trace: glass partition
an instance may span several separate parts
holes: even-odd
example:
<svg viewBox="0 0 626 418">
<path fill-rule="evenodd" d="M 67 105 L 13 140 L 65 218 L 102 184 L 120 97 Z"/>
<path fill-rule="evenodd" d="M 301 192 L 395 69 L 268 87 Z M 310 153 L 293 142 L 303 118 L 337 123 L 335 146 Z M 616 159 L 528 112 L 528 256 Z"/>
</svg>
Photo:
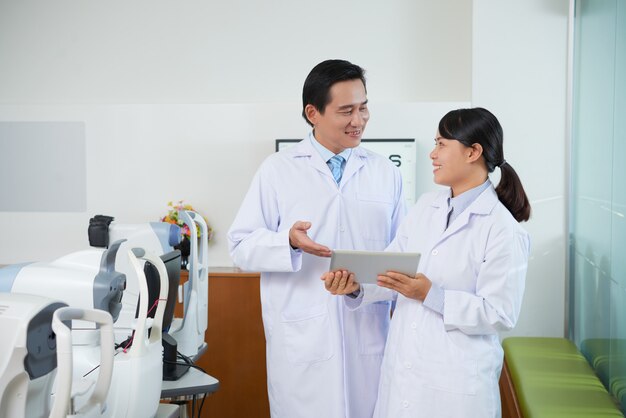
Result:
<svg viewBox="0 0 626 418">
<path fill-rule="evenodd" d="M 574 74 L 573 95 L 570 227 L 570 337 L 587 357 L 604 384 L 621 401 L 623 411 L 626 405 L 626 0 L 576 0 L 574 27 Z"/>
</svg>

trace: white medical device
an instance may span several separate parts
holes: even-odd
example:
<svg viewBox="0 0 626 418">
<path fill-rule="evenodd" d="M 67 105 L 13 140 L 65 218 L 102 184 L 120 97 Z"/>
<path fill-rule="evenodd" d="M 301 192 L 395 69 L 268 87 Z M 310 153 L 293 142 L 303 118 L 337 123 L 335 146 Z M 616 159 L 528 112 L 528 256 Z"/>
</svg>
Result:
<svg viewBox="0 0 626 418">
<path fill-rule="evenodd" d="M 132 344 L 119 351 L 114 357 L 111 389 L 106 400 L 107 408 L 98 416 L 138 418 L 155 416 L 158 408 L 162 383 L 163 369 L 161 340 L 163 315 L 168 292 L 167 272 L 160 258 L 140 249 L 121 249 L 121 241 L 112 244 L 108 250 L 92 249 L 71 254 L 49 263 L 34 263 L 26 265 L 10 266 L 0 269 L 0 290 L 17 291 L 55 297 L 74 308 L 101 307 L 113 314 L 114 321 L 121 315 L 121 301 L 126 280 L 126 275 L 114 269 L 117 252 L 128 262 L 127 272 L 134 277 L 138 290 L 139 301 L 135 300 L 132 323 L 128 324 L 128 331 L 133 334 Z M 75 411 L 84 411 L 88 406 L 101 370 L 100 349 L 101 342 L 95 327 L 80 319 L 73 319 L 72 335 L 73 343 L 73 387 L 71 397 Z M 156 298 L 154 319 L 148 318 L 149 304 L 149 291 L 142 265 L 136 256 L 151 263 L 157 270 L 159 292 Z"/>
<path fill-rule="evenodd" d="M 202 216 L 192 211 L 180 211 L 179 216 L 190 228 L 190 247 L 189 280 L 183 285 L 184 303 L 184 318 L 175 318 L 169 332 L 178 342 L 178 349 L 182 354 L 191 357 L 196 355 L 205 342 L 205 334 L 208 324 L 208 227 Z M 199 241 L 197 234 L 197 226 L 202 234 Z"/>
<path fill-rule="evenodd" d="M 137 308 L 140 297 L 139 290 L 139 278 L 130 264 L 129 258 L 125 255 L 128 249 L 140 248 L 147 253 L 165 257 L 165 262 L 173 257 L 174 247 L 180 243 L 181 239 L 180 230 L 178 226 L 167 223 L 159 222 L 136 224 L 125 224 L 109 223 L 114 218 L 98 215 L 90 220 L 89 233 L 90 245 L 105 248 L 109 246 L 109 242 L 116 242 L 121 241 L 121 256 L 117 258 L 115 266 L 116 270 L 127 275 L 126 287 L 122 298 L 120 315 L 115 324 L 116 336 L 116 341 L 123 341 L 132 330 L 137 313 Z M 178 260 L 178 269 L 171 272 L 168 298 L 172 302 L 166 306 L 164 329 L 168 329 L 173 316 L 176 298 L 176 290 L 179 284 L 180 270 L 180 260 Z M 144 266 L 143 272 L 150 275 L 149 279 L 153 279 L 159 274 L 148 274 L 154 270 L 153 265 Z M 156 284 L 152 282 L 148 283 L 150 294 L 155 296 L 155 289 L 159 288 L 157 276 Z M 168 263 L 168 273 L 176 262 Z"/>
<path fill-rule="evenodd" d="M 104 402 L 107 396 L 110 384 L 113 361 L 113 337 L 111 316 L 104 311 L 67 308 L 65 304 L 41 296 L 15 293 L 0 293 L 0 330 L 5 340 L 0 348 L 0 416 L 15 418 L 36 418 L 99 417 L 106 406 Z M 74 410 L 71 393 L 72 385 L 72 344 L 70 330 L 63 322 L 73 319 L 94 321 L 100 325 L 100 338 L 104 343 L 101 355 L 101 372 L 92 395 L 80 410 Z M 55 379 L 55 370 L 59 370 L 56 374 L 56 393 L 50 397 Z"/>
<path fill-rule="evenodd" d="M 126 283 L 126 278 L 124 274 L 115 271 L 115 261 L 121 243 L 115 243 L 107 251 L 93 249 L 72 253 L 52 261 L 10 265 L 0 269 L 0 292 L 35 294 L 62 301 L 71 307 L 85 309 L 99 309 L 108 312 L 116 321 L 121 309 L 121 301 Z M 73 329 L 95 329 L 95 323 L 77 320 L 73 322 Z"/>
<path fill-rule="evenodd" d="M 138 315 L 132 326 L 133 333 L 132 344 L 128 347 L 118 347 L 114 360 L 112 382 L 107 401 L 108 407 L 101 416 L 115 418 L 131 418 L 154 417 L 158 410 L 162 384 L 162 364 L 161 327 L 168 290 L 167 274 L 164 265 L 158 257 L 138 248 L 128 253 L 130 266 L 139 279 L 139 300 Z M 79 354 L 74 356 L 74 381 L 93 382 L 101 372 L 97 356 L 91 347 L 85 347 Z M 149 304 L 148 287 L 141 263 L 137 257 L 150 262 L 158 269 L 160 280 L 160 287 L 153 319 L 148 318 Z M 76 395 L 75 402 L 77 407 L 83 406 L 83 398 L 91 394 L 86 392 L 82 397 Z"/>
<path fill-rule="evenodd" d="M 57 374 L 54 397 L 50 418 L 83 417 L 101 417 L 107 409 L 107 400 L 112 378 L 114 354 L 113 324 L 111 315 L 107 312 L 100 310 L 88 310 L 66 307 L 55 310 L 52 320 L 52 328 L 56 335 L 57 343 Z M 80 408 L 76 408 L 72 385 L 73 381 L 73 350 L 71 329 L 65 323 L 72 320 L 91 321 L 99 325 L 100 349 L 100 371 L 97 379 L 93 384 L 93 390 L 85 403 Z"/>
<path fill-rule="evenodd" d="M 0 331 L 3 341 L 0 345 L 0 417 L 29 417 L 38 418 L 48 417 L 51 409 L 50 395 L 54 379 L 54 372 L 57 366 L 56 349 L 56 339 L 51 327 L 53 312 L 66 304 L 39 296 L 16 294 L 0 293 Z"/>
<path fill-rule="evenodd" d="M 175 318 L 169 323 L 173 315 L 174 303 L 169 304 L 166 308 L 164 329 L 174 338 L 179 352 L 189 357 L 194 357 L 205 343 L 205 333 L 207 328 L 208 306 L 208 227 L 202 216 L 192 211 L 179 211 L 179 218 L 189 227 L 190 233 L 189 280 L 179 288 L 184 306 L 184 314 L 182 318 Z M 179 226 L 161 222 L 134 224 L 119 224 L 114 222 L 112 217 L 98 215 L 91 219 L 89 229 L 90 245 L 95 246 L 107 246 L 110 241 L 127 240 L 123 245 L 142 248 L 146 251 L 161 256 L 168 254 L 182 241 Z M 127 327 L 129 318 L 133 318 L 137 295 L 135 278 L 131 276 L 123 258 L 119 258 L 116 267 L 118 271 L 126 272 L 127 278 L 127 286 L 122 303 L 122 313 L 115 329 Z M 178 286 L 177 279 L 170 282 L 170 290 L 169 301 L 175 297 L 175 285 Z M 171 345 L 168 336 L 164 334 L 164 346 L 168 352 Z M 197 233 L 200 229 L 200 240 Z"/>
</svg>

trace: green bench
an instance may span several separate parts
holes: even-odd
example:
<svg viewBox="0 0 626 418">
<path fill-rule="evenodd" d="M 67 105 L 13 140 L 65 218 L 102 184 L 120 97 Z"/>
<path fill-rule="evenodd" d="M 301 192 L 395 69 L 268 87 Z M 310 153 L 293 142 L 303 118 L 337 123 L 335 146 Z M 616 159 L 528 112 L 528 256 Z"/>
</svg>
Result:
<svg viewBox="0 0 626 418">
<path fill-rule="evenodd" d="M 624 417 L 614 396 L 609 393 L 586 358 L 571 341 L 564 338 L 524 337 L 511 337 L 504 339 L 503 344 L 505 361 L 500 382 L 503 412 L 503 418 L 576 418 L 595 418 Z M 605 347 L 598 343 L 594 346 L 600 354 Z M 612 382 L 624 390 L 623 382 Z M 608 359 L 598 357 L 597 364 Z"/>
<path fill-rule="evenodd" d="M 621 406 L 622 411 L 626 410 L 626 340 L 620 339 L 588 339 L 582 341 L 580 350 L 594 370 L 607 390 L 617 399 Z"/>
</svg>

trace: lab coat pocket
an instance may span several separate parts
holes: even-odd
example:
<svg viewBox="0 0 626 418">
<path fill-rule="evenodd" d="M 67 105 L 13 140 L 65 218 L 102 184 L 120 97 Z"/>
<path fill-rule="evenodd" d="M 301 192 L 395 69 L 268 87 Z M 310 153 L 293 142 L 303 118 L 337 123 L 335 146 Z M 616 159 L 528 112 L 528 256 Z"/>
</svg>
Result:
<svg viewBox="0 0 626 418">
<path fill-rule="evenodd" d="M 443 330 L 443 324 L 437 324 L 438 331 L 432 332 L 418 345 L 423 367 L 421 371 L 425 376 L 425 384 L 431 388 L 443 391 L 461 394 L 476 395 L 478 380 L 477 372 L 478 368 L 478 362 L 471 352 L 473 348 L 471 338 L 457 330 L 447 332 Z M 457 344 L 463 340 L 462 346 Z"/>
<path fill-rule="evenodd" d="M 390 239 L 390 222 L 384 223 L 379 220 L 384 219 L 391 220 L 393 209 L 393 201 L 391 197 L 385 195 L 379 194 L 357 193 L 359 223 L 363 236 L 366 240 L 379 241 L 384 242 L 385 246 Z"/>
<path fill-rule="evenodd" d="M 390 316 L 390 306 L 389 302 L 379 302 L 370 304 L 363 306 L 355 311 L 358 327 L 359 350 L 361 355 L 383 355 L 389 326 Z"/>
<path fill-rule="evenodd" d="M 388 196 L 380 194 L 363 193 L 357 192 L 357 196 L 358 200 L 363 201 L 375 202 L 384 203 L 390 205 L 394 204 L 393 203 L 392 199 Z"/>
<path fill-rule="evenodd" d="M 297 364 L 317 362 L 327 360 L 332 357 L 332 351 L 330 337 L 330 325 L 328 309 L 325 303 L 297 311 L 282 312 L 282 320 L 284 331 L 284 347 L 289 361 Z"/>
<path fill-rule="evenodd" d="M 434 389 L 452 393 L 472 395 L 476 395 L 478 381 L 477 378 L 477 362 L 474 360 L 449 359 L 443 362 L 431 360 L 423 362 L 423 367 L 421 371 L 424 373 L 426 385 Z"/>
</svg>

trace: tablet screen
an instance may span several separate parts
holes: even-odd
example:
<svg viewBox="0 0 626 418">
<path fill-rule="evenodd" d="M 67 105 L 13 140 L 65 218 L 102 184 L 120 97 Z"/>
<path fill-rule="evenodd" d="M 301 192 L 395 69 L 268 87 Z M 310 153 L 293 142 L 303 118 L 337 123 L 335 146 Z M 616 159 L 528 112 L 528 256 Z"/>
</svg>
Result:
<svg viewBox="0 0 626 418">
<path fill-rule="evenodd" d="M 388 271 L 396 271 L 407 275 L 413 277 L 417 272 L 420 257 L 420 253 L 372 251 L 342 250 L 333 250 L 331 258 L 330 270 L 347 270 L 355 274 L 355 280 L 359 283 L 368 283 L 377 284 L 377 275 L 382 274 Z"/>
</svg>

